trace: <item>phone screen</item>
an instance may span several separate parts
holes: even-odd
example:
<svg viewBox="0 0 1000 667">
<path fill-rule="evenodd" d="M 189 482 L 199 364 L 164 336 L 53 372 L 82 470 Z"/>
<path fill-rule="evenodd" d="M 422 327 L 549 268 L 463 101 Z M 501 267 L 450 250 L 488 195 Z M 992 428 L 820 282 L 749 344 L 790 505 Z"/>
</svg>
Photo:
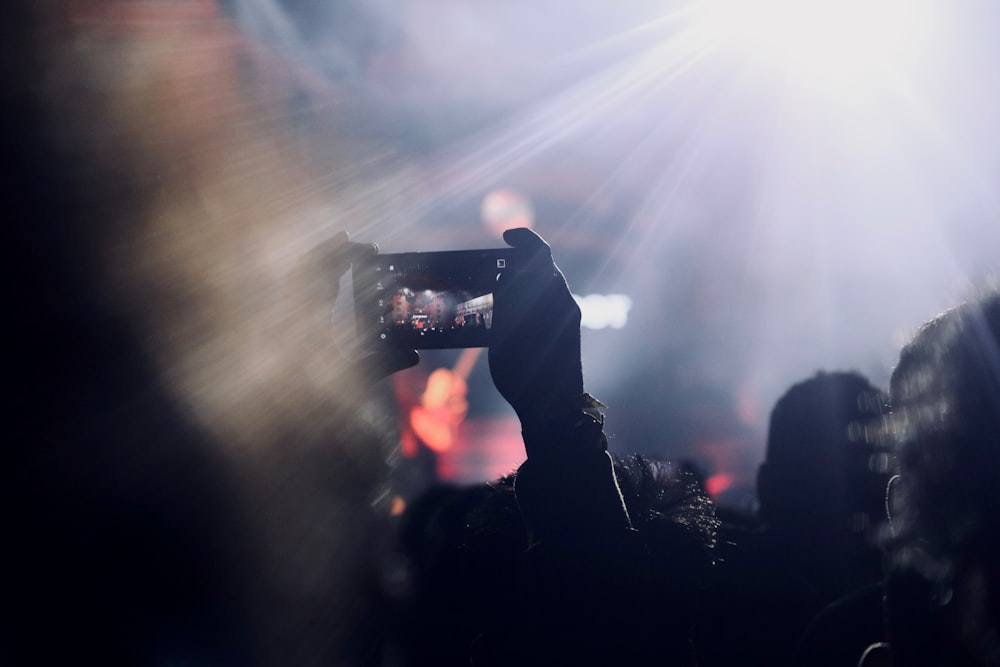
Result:
<svg viewBox="0 0 1000 667">
<path fill-rule="evenodd" d="M 510 247 L 501 249 L 383 254 L 374 255 L 354 268 L 356 318 L 360 334 L 374 344 L 387 344 L 416 349 L 488 347 L 493 315 L 493 292 L 500 273 L 518 270 L 524 253 Z"/>
</svg>

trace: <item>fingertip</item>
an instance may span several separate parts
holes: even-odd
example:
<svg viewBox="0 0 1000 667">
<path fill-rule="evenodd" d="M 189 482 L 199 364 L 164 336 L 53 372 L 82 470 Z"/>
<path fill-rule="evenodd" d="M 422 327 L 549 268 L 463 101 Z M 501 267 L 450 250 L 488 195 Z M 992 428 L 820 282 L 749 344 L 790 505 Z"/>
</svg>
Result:
<svg viewBox="0 0 1000 667">
<path fill-rule="evenodd" d="M 347 242 L 345 246 L 349 255 L 353 259 L 359 259 L 373 256 L 378 254 L 379 250 L 378 246 L 375 242 L 369 243 Z"/>
<path fill-rule="evenodd" d="M 535 248 L 548 247 L 548 244 L 536 233 L 532 229 L 522 227 L 509 229 L 503 232 L 503 238 L 506 243 L 512 247 L 523 248 Z"/>
<path fill-rule="evenodd" d="M 345 231 L 339 230 L 321 244 L 331 255 L 341 256 L 350 252 L 352 244 L 349 241 L 349 234 Z"/>
</svg>

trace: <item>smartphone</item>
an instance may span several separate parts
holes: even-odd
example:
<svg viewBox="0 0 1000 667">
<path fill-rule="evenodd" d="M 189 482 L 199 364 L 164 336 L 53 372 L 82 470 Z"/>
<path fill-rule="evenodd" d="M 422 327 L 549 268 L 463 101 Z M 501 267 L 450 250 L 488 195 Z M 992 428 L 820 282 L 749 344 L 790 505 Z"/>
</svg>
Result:
<svg viewBox="0 0 1000 667">
<path fill-rule="evenodd" d="M 493 292 L 500 275 L 522 269 L 529 256 L 524 250 L 501 248 L 500 249 L 372 254 L 353 264 L 352 273 L 354 287 L 355 317 L 359 334 L 367 345 L 391 345 L 413 349 L 429 349 L 489 347 L 493 313 Z"/>
</svg>

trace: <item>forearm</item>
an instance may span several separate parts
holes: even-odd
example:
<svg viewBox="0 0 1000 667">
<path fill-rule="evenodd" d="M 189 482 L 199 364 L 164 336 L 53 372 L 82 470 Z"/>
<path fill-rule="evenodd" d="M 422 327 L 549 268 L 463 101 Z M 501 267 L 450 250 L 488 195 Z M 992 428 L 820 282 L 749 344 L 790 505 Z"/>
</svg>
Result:
<svg viewBox="0 0 1000 667">
<path fill-rule="evenodd" d="M 516 664 L 620 664 L 646 664 L 645 656 L 630 653 L 641 646 L 627 639 L 642 620 L 639 600 L 649 581 L 649 555 L 640 535 L 632 528 L 617 481 L 600 420 L 581 412 L 572 420 L 526 425 L 523 434 L 529 455 L 517 472 L 513 490 L 529 533 L 530 547 L 524 555 L 518 593 L 520 611 L 511 647 Z"/>
<path fill-rule="evenodd" d="M 605 541 L 610 534 L 632 528 L 619 490 L 603 429 L 603 418 L 597 410 L 605 407 L 586 393 L 558 407 L 550 407 L 533 415 L 522 423 L 527 459 L 519 469 L 515 483 L 515 493 L 532 542 L 554 541 L 565 546 L 578 546 Z"/>
</svg>

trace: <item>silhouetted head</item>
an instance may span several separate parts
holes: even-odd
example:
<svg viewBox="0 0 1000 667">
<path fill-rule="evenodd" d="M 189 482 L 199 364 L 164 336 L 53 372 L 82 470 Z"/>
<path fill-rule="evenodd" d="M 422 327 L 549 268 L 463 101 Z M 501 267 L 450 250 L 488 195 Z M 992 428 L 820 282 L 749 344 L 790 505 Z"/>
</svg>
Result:
<svg viewBox="0 0 1000 667">
<path fill-rule="evenodd" d="M 926 323 L 902 352 L 891 379 L 892 428 L 901 474 L 893 488 L 894 572 L 888 594 L 888 616 L 894 657 L 902 664 L 993 665 L 1000 654 L 1000 574 L 997 569 L 1000 553 L 1000 495 L 996 494 L 1000 484 L 1000 292 L 993 290 Z"/>
<path fill-rule="evenodd" d="M 761 517 L 770 528 L 815 532 L 831 531 L 865 533 L 884 516 L 884 493 L 890 470 L 889 456 L 871 443 L 865 432 L 882 412 L 885 396 L 864 377 L 854 372 L 820 372 L 816 376 L 793 386 L 779 400 L 771 413 L 766 458 L 758 473 L 758 490 Z"/>
<path fill-rule="evenodd" d="M 975 301 L 964 304 L 925 324 L 902 352 L 891 380 L 894 431 L 900 465 L 902 494 L 893 525 L 899 538 L 914 545 L 905 557 L 919 559 L 926 574 L 946 576 L 973 553 L 993 559 L 999 553 L 997 520 L 1000 515 L 1000 392 L 1000 293 L 994 291 Z"/>
</svg>

